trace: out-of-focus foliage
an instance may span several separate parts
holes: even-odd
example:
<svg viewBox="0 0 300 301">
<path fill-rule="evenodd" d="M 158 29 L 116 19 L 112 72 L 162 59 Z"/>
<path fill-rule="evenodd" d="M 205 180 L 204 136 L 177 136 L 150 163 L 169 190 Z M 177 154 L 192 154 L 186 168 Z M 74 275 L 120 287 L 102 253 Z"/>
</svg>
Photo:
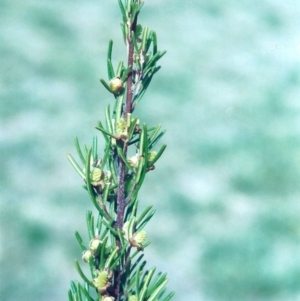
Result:
<svg viewBox="0 0 300 301">
<path fill-rule="evenodd" d="M 299 128 L 300 104 L 300 28 L 299 19 L 300 5 L 295 1 L 264 0 L 257 2 L 246 0 L 203 1 L 151 0 L 143 12 L 144 24 L 154 24 L 159 31 L 161 48 L 169 51 L 163 59 L 163 68 L 144 97 L 149 98 L 138 110 L 141 117 L 152 124 L 161 123 L 168 131 L 165 137 L 169 148 L 157 167 L 155 178 L 150 176 L 140 195 L 146 204 L 153 203 L 157 209 L 156 222 L 148 226 L 149 237 L 154 243 L 148 249 L 149 261 L 171 274 L 169 288 L 177 292 L 173 300 L 246 301 L 292 301 L 300 299 L 300 133 Z M 88 209 L 90 204 L 83 190 L 78 194 L 78 180 L 64 155 L 74 147 L 71 137 L 75 132 L 86 144 L 91 140 L 90 129 L 94 120 L 103 119 L 104 114 L 100 109 L 109 101 L 98 79 L 104 75 L 106 67 L 101 59 L 106 55 L 107 41 L 111 38 L 120 37 L 121 31 L 111 24 L 118 21 L 120 17 L 113 1 L 97 1 L 1 0 L 0 51 L 0 95 L 1 99 L 0 120 L 0 162 L 1 166 L 0 189 L 1 206 L 0 295 L 3 300 L 67 300 L 66 292 L 71 278 L 77 278 L 71 258 L 76 257 L 79 250 L 70 233 L 85 226 L 81 211 Z M 118 44 L 115 49 L 118 58 Z"/>
</svg>

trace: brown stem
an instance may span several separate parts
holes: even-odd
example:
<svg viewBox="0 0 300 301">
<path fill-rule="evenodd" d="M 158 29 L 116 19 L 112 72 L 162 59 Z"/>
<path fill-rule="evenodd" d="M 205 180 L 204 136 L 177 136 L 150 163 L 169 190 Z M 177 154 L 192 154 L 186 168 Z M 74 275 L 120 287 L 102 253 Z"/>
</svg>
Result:
<svg viewBox="0 0 300 301">
<path fill-rule="evenodd" d="M 127 42 L 128 52 L 127 63 L 130 68 L 129 75 L 127 81 L 127 86 L 125 106 L 123 113 L 124 120 L 127 120 L 127 115 L 132 112 L 132 108 L 133 88 L 132 90 L 133 83 L 132 79 L 133 73 L 133 64 L 134 46 L 132 40 L 132 31 L 135 31 L 137 22 L 137 15 L 134 21 L 128 31 Z M 117 201 L 117 214 L 116 229 L 122 229 L 124 222 L 124 218 L 126 205 L 125 186 L 126 167 L 124 162 L 123 162 L 122 158 L 118 157 L 118 178 Z M 122 269 L 121 264 L 115 272 L 114 277 L 115 281 L 114 290 L 116 301 L 119 301 L 122 293 L 121 288 Z M 128 145 L 126 141 L 122 143 L 123 152 L 126 159 Z M 116 243 L 121 251 L 121 243 L 119 239 L 117 239 Z"/>
<path fill-rule="evenodd" d="M 127 120 L 127 115 L 132 112 L 132 108 L 133 88 L 132 90 L 133 83 L 132 79 L 133 71 L 133 63 L 134 47 L 132 39 L 132 31 L 135 31 L 137 22 L 137 16 L 136 16 L 133 23 L 128 30 L 127 42 L 128 52 L 127 63 L 129 67 L 130 65 L 130 70 L 129 75 L 127 81 L 127 86 L 125 106 L 124 110 L 123 115 L 124 120 Z M 125 176 L 125 164 L 121 158 L 118 159 L 119 166 L 118 173 L 119 177 L 118 180 L 117 203 L 117 228 L 121 229 L 123 225 L 124 221 L 125 205 L 125 192 L 124 188 Z M 128 143 L 127 142 L 123 142 L 123 152 L 126 159 Z"/>
</svg>

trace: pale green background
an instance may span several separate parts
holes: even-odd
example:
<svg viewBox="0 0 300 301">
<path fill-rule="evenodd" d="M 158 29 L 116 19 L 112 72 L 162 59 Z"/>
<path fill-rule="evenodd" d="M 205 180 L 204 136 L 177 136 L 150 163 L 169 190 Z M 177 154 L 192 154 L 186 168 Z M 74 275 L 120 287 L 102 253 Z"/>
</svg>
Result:
<svg viewBox="0 0 300 301">
<path fill-rule="evenodd" d="M 148 227 L 148 236 L 152 244 L 145 252 L 150 264 L 169 273 L 169 289 L 177 291 L 174 300 L 226 301 L 300 301 L 300 2 L 296 0 L 218 0 L 206 1 L 150 0 L 145 3 L 140 22 L 157 31 L 160 49 L 169 51 L 161 61 L 162 67 L 135 114 L 151 125 L 161 124 L 168 131 L 163 141 L 168 144 L 167 151 L 148 178 L 139 197 L 144 204 L 154 204 L 158 212 Z M 0 196 L 1 200 L 0 299 L 7 301 L 66 300 L 70 279 L 79 279 L 73 264 L 74 258 L 80 258 L 81 253 L 73 234 L 76 229 L 85 235 L 85 211 L 92 207 L 79 178 L 66 159 L 67 152 L 75 153 L 72 139 L 76 134 L 83 143 L 90 144 L 96 132 L 93 128 L 98 119 L 103 119 L 104 106 L 112 101 L 97 79 L 106 77 L 105 60 L 108 39 L 115 40 L 114 63 L 125 58 L 119 25 L 120 15 L 116 0 L 0 0 L 0 93 L 1 97 L 0 142 Z"/>
</svg>

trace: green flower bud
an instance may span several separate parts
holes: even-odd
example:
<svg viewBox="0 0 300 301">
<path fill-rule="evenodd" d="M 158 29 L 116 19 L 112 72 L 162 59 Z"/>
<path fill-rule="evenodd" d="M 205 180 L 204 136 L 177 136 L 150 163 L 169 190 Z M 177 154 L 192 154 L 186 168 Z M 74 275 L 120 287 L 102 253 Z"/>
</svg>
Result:
<svg viewBox="0 0 300 301">
<path fill-rule="evenodd" d="M 95 238 L 91 240 L 89 246 L 90 250 L 94 252 L 95 251 L 96 251 L 98 247 L 102 242 L 99 238 Z"/>
<path fill-rule="evenodd" d="M 103 173 L 101 169 L 99 168 L 94 168 L 91 173 L 91 180 L 92 184 L 95 183 L 99 182 Z"/>
<path fill-rule="evenodd" d="M 89 262 L 89 260 L 92 256 L 93 258 L 92 254 L 93 253 L 89 250 L 85 250 L 82 255 L 82 259 L 86 262 Z"/>
<path fill-rule="evenodd" d="M 101 293 L 105 292 L 108 286 L 109 286 L 108 277 L 108 272 L 104 270 L 102 271 L 97 271 L 97 277 L 93 279 L 93 283 L 99 292 Z"/>
<path fill-rule="evenodd" d="M 120 119 L 116 121 L 116 132 L 117 134 L 122 133 L 126 130 L 126 123 L 124 119 L 122 118 L 120 118 Z"/>
<path fill-rule="evenodd" d="M 127 129 L 125 120 L 122 118 L 120 118 L 120 119 L 116 121 L 115 128 L 116 133 L 117 137 L 119 137 L 121 139 L 126 139 L 128 134 L 127 133 Z"/>
<path fill-rule="evenodd" d="M 128 162 L 131 167 L 136 168 L 138 167 L 139 160 L 140 158 L 139 154 L 137 154 L 128 159 Z"/>
<path fill-rule="evenodd" d="M 131 295 L 130 297 L 129 295 L 128 301 L 138 301 L 138 300 L 137 296 L 133 295 Z"/>
<path fill-rule="evenodd" d="M 148 161 L 149 163 L 154 160 L 157 154 L 157 152 L 155 151 L 153 151 L 149 153 L 148 156 Z"/>
<path fill-rule="evenodd" d="M 136 247 L 141 247 L 141 245 L 146 239 L 147 234 L 146 233 L 143 229 L 142 231 L 134 233 L 132 238 L 130 240 L 131 244 Z"/>
<path fill-rule="evenodd" d="M 110 80 L 109 85 L 112 91 L 116 94 L 122 89 L 123 85 L 123 83 L 121 79 L 119 78 L 121 77 L 116 77 Z"/>
</svg>

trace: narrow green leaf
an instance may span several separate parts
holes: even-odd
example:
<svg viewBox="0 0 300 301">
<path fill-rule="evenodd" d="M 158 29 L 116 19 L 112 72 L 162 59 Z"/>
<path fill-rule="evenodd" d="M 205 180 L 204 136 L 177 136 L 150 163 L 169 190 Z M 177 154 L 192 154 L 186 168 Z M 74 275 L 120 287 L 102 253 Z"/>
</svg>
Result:
<svg viewBox="0 0 300 301">
<path fill-rule="evenodd" d="M 138 205 L 139 203 L 137 198 L 134 202 L 134 205 L 132 211 L 132 216 L 136 217 L 137 213 Z M 136 218 L 135 219 L 136 221 Z"/>
<path fill-rule="evenodd" d="M 90 271 L 93 279 L 94 278 L 97 276 L 94 264 L 94 258 L 91 256 L 89 259 L 88 263 L 90 268 Z"/>
<path fill-rule="evenodd" d="M 126 10 L 128 14 L 131 12 L 131 8 L 132 0 L 126 0 L 127 4 Z"/>
<path fill-rule="evenodd" d="M 98 158 L 97 147 L 98 147 L 97 136 L 94 136 L 93 139 L 92 151 L 92 155 L 94 162 L 95 164 L 95 162 Z"/>
<path fill-rule="evenodd" d="M 80 290 L 84 295 L 86 299 L 84 300 L 89 301 L 93 301 L 95 300 L 91 298 L 88 291 L 87 292 L 86 288 L 83 288 L 79 283 L 79 288 Z"/>
<path fill-rule="evenodd" d="M 90 167 L 91 167 L 90 165 L 92 150 L 92 148 L 89 148 L 87 154 L 85 170 L 85 180 L 86 178 L 87 189 L 91 198 L 95 200 L 96 203 L 96 194 L 91 184 Z"/>
<path fill-rule="evenodd" d="M 144 27 L 142 34 L 142 41 L 141 43 L 143 52 L 146 53 L 146 44 L 148 36 L 148 27 Z"/>
<path fill-rule="evenodd" d="M 153 48 L 152 52 L 153 50 L 153 54 L 154 56 L 157 52 L 157 38 L 155 30 L 154 32 L 153 30 L 151 36 L 153 43 Z"/>
<path fill-rule="evenodd" d="M 126 208 L 126 212 L 124 220 L 124 222 L 129 221 L 133 214 L 134 205 L 137 201 L 137 199 L 133 200 L 131 200 Z M 132 174 L 127 180 L 129 182 L 127 188 L 125 190 L 127 197 L 131 196 L 134 183 L 133 176 Z M 127 199 L 126 200 L 127 202 Z"/>
<path fill-rule="evenodd" d="M 88 210 L 86 213 L 86 220 L 89 236 L 90 239 L 93 239 L 95 237 L 94 226 L 94 217 L 92 213 L 93 212 Z"/>
<path fill-rule="evenodd" d="M 86 247 L 83 243 L 83 241 L 78 231 L 76 231 L 75 234 L 75 236 L 83 252 L 84 251 L 88 249 Z"/>
<path fill-rule="evenodd" d="M 67 154 L 67 156 L 70 162 L 74 168 L 83 179 L 85 178 L 85 175 L 82 169 L 81 168 L 71 155 L 72 154 Z"/>
<path fill-rule="evenodd" d="M 119 146 L 117 142 L 117 152 L 118 154 L 121 158 L 125 164 L 127 168 L 133 172 L 134 172 L 134 171 L 133 167 L 129 164 L 123 152 L 122 147 Z"/>
<path fill-rule="evenodd" d="M 136 128 L 137 122 L 138 122 L 138 118 L 135 118 L 131 120 L 130 126 L 128 132 L 128 140 L 130 141 L 132 138 L 132 136 Z"/>
<path fill-rule="evenodd" d="M 139 69 L 140 71 L 141 67 L 140 61 L 138 55 L 139 57 L 139 47 L 138 47 L 134 31 L 132 31 L 132 39 L 136 55 L 137 55 L 137 59 L 135 61 L 136 64 L 138 69 Z"/>
<path fill-rule="evenodd" d="M 101 126 L 103 125 L 98 124 L 98 126 L 95 126 L 95 128 L 105 134 L 110 136 L 111 137 L 116 139 L 116 136 L 115 138 L 114 134 L 111 133 L 106 130 Z"/>
<path fill-rule="evenodd" d="M 143 128 L 140 134 L 140 138 L 138 147 L 139 151 L 139 156 L 142 157 L 143 155 L 144 148 L 143 150 L 144 143 L 144 140 L 147 139 L 147 135 L 146 137 L 145 133 Z"/>
<path fill-rule="evenodd" d="M 132 39 L 135 51 L 138 56 L 139 53 L 139 48 L 137 44 L 136 36 L 134 31 L 132 31 Z"/>
<path fill-rule="evenodd" d="M 101 203 L 103 206 L 106 206 L 106 204 L 110 186 L 109 184 L 105 184 L 104 190 L 102 194 L 102 198 Z"/>
<path fill-rule="evenodd" d="M 116 76 L 121 78 L 122 73 L 124 70 L 124 68 L 123 61 L 120 61 L 117 69 Z"/>
<path fill-rule="evenodd" d="M 149 140 L 148 138 L 149 142 L 149 147 L 150 145 L 152 140 L 155 138 L 159 131 L 161 127 L 161 125 L 157 125 L 156 127 L 151 129 L 151 135 L 149 135 Z M 149 128 L 148 130 L 148 134 L 150 132 Z"/>
<path fill-rule="evenodd" d="M 100 167 L 101 170 L 103 170 L 109 157 L 111 154 L 111 149 L 110 144 L 111 146 L 111 141 L 107 141 L 109 142 L 106 142 L 105 148 L 105 152 L 103 157 L 102 160 Z"/>
<path fill-rule="evenodd" d="M 125 248 L 127 244 L 126 243 L 121 229 L 118 229 L 118 236 L 121 242 L 121 246 L 124 247 L 125 245 Z"/>
<path fill-rule="evenodd" d="M 95 287 L 92 281 L 89 280 L 85 275 L 81 269 L 81 268 L 77 260 L 75 260 L 75 267 L 77 271 L 83 280 L 91 286 Z"/>
<path fill-rule="evenodd" d="M 110 105 L 109 105 L 107 106 L 106 107 L 105 114 L 106 120 L 106 124 L 108 131 L 112 133 L 113 131 L 111 120 L 110 107 Z"/>
<path fill-rule="evenodd" d="M 114 164 L 113 160 L 110 156 L 109 161 L 109 170 L 111 171 L 112 175 L 113 183 L 116 184 L 118 183 L 117 177 L 117 173 L 116 168 Z"/>
<path fill-rule="evenodd" d="M 122 15 L 124 23 L 126 20 L 126 14 L 125 9 L 121 0 L 118 0 L 119 5 Z"/>
<path fill-rule="evenodd" d="M 164 144 L 160 149 L 156 156 L 155 157 L 152 161 L 148 163 L 148 167 L 152 166 L 161 156 L 165 150 L 167 146 L 167 145 Z"/>
<path fill-rule="evenodd" d="M 136 4 L 135 13 L 135 14 L 139 14 L 140 11 L 144 4 L 144 2 L 140 2 L 142 3 L 140 5 Z"/>
<path fill-rule="evenodd" d="M 152 140 L 149 146 L 149 149 L 152 149 L 161 138 L 166 132 L 166 130 L 162 130 L 164 131 L 160 132 L 154 140 Z"/>
<path fill-rule="evenodd" d="M 117 231 L 108 223 L 104 220 L 101 222 L 116 236 L 118 236 L 119 235 Z"/>
<path fill-rule="evenodd" d="M 124 71 L 122 75 L 121 79 L 124 83 L 127 79 L 128 75 L 131 70 L 131 66 L 127 67 Z"/>
<path fill-rule="evenodd" d="M 172 292 L 166 296 L 164 300 L 163 298 L 163 301 L 169 301 L 175 294 L 175 292 Z"/>
<path fill-rule="evenodd" d="M 154 279 L 153 279 L 151 283 L 152 285 L 148 288 L 147 297 L 149 297 L 156 289 L 158 287 L 167 279 L 167 275 L 166 273 L 162 274 L 163 273 L 158 273 Z"/>
<path fill-rule="evenodd" d="M 152 268 L 145 277 L 145 278 L 141 292 L 139 298 L 140 300 L 144 300 L 144 298 L 146 294 L 149 284 L 153 275 L 155 271 L 155 268 Z"/>
<path fill-rule="evenodd" d="M 144 4 L 144 2 L 141 2 L 141 3 L 138 8 L 138 11 L 139 13 Z"/>
<path fill-rule="evenodd" d="M 134 232 L 135 224 L 135 218 L 133 215 L 129 221 L 128 226 L 127 233 L 125 233 L 127 237 L 131 237 Z"/>
<path fill-rule="evenodd" d="M 130 274 L 133 275 L 134 275 L 133 273 L 135 269 L 139 266 L 140 261 L 143 259 L 144 255 L 145 254 L 141 254 L 135 261 L 132 265 L 130 269 Z M 144 261 L 141 265 L 142 269 L 144 267 L 142 266 L 146 264 L 146 261 Z"/>
<path fill-rule="evenodd" d="M 68 290 L 68 295 L 69 301 L 74 301 L 71 290 Z"/>
<path fill-rule="evenodd" d="M 142 156 L 139 161 L 139 163 L 136 173 L 135 181 L 136 185 L 139 184 L 140 180 L 141 179 L 143 170 L 144 170 L 145 160 Z"/>
<path fill-rule="evenodd" d="M 72 280 L 70 284 L 71 286 L 71 290 L 73 294 L 76 294 L 77 292 L 77 287 L 75 282 L 73 281 Z"/>
<path fill-rule="evenodd" d="M 136 272 L 136 295 L 138 296 L 138 300 L 142 300 L 139 295 L 140 295 L 140 274 L 142 270 L 141 267 L 138 267 L 137 271 Z"/>
<path fill-rule="evenodd" d="M 146 67 L 144 68 L 144 72 L 146 72 L 146 71 L 154 66 L 155 66 L 156 62 L 167 52 L 165 51 L 161 52 L 159 51 L 157 52 L 156 53 L 156 54 L 152 56 L 152 57 L 147 63 Z"/>
<path fill-rule="evenodd" d="M 141 231 L 144 227 L 149 221 L 152 218 L 156 211 L 154 209 L 149 212 L 147 214 L 144 219 L 140 222 L 138 228 L 137 226 L 137 231 Z"/>
<path fill-rule="evenodd" d="M 143 128 L 144 138 L 142 142 L 143 143 L 142 147 L 143 151 L 143 154 L 142 154 L 144 158 L 145 162 L 144 166 L 143 167 L 144 170 L 143 173 L 146 173 L 147 168 L 148 156 L 149 151 L 148 144 L 148 133 L 146 124 L 143 124 Z"/>
<path fill-rule="evenodd" d="M 108 59 L 107 62 L 107 68 L 108 76 L 109 80 L 113 79 L 115 76 L 115 74 L 112 63 L 110 59 Z"/>
<path fill-rule="evenodd" d="M 111 264 L 113 260 L 119 249 L 118 248 L 117 246 L 112 252 L 108 258 L 105 264 L 105 268 L 111 268 Z"/>
<path fill-rule="evenodd" d="M 111 225 L 112 225 L 114 221 L 112 220 L 108 223 L 107 224 L 105 220 L 102 220 L 102 223 L 105 224 L 106 227 L 105 227 L 103 232 L 100 237 L 100 240 L 104 240 L 104 239 L 106 236 L 111 227 Z M 108 225 L 110 226 L 107 226 Z"/>
<path fill-rule="evenodd" d="M 78 294 L 77 292 L 78 300 L 79 301 L 83 301 L 82 298 L 80 287 L 80 285 L 77 281 L 76 286 L 77 286 L 77 290 Z"/>
<path fill-rule="evenodd" d="M 116 101 L 115 110 L 115 114 L 116 118 L 115 119 L 117 120 L 122 116 L 123 106 L 124 93 L 119 96 L 118 96 L 116 100 L 118 101 Z"/>
<path fill-rule="evenodd" d="M 75 146 L 79 157 L 82 163 L 85 165 L 85 158 L 81 150 L 79 142 L 78 137 L 75 137 Z"/>
<path fill-rule="evenodd" d="M 148 34 L 148 37 L 146 41 L 145 52 L 150 58 L 150 53 L 148 52 L 150 47 L 152 43 L 152 40 L 150 36 Z"/>
<path fill-rule="evenodd" d="M 157 288 L 151 295 L 147 301 L 153 301 L 162 290 L 164 288 L 168 281 L 168 279 L 165 279 Z"/>
<path fill-rule="evenodd" d="M 134 103 L 135 107 L 144 95 L 146 92 L 148 87 L 151 82 L 153 76 L 160 68 L 160 66 L 156 67 L 155 66 L 151 68 L 153 69 L 147 70 L 146 76 L 145 74 L 142 80 L 142 89 L 138 95 L 136 97 L 135 95 Z"/>
<path fill-rule="evenodd" d="M 123 22 L 122 24 L 121 22 L 120 27 L 121 25 L 121 30 L 123 38 L 124 43 L 126 44 L 126 28 Z M 126 22 L 125 20 L 124 22 Z"/>
<path fill-rule="evenodd" d="M 113 44 L 113 40 L 109 40 L 108 48 L 107 59 L 108 60 L 110 60 L 111 62 L 112 56 L 112 50 Z"/>
<path fill-rule="evenodd" d="M 100 246 L 100 259 L 99 264 L 100 270 L 103 270 L 105 265 L 105 257 L 106 246 L 108 238 L 109 237 L 105 237 L 101 245 Z"/>
<path fill-rule="evenodd" d="M 138 5 L 137 3 L 133 3 L 132 8 L 131 6 L 131 11 L 130 20 L 132 24 L 134 21 L 134 20 L 139 13 L 140 9 L 141 9 L 142 5 Z"/>
<path fill-rule="evenodd" d="M 105 80 L 101 78 L 100 81 L 103 85 L 110 93 L 114 94 L 114 93 L 110 87 L 106 82 Z"/>
<path fill-rule="evenodd" d="M 96 227 L 98 237 L 101 233 L 102 225 L 102 217 L 99 213 L 98 215 Z"/>
<path fill-rule="evenodd" d="M 149 205 L 142 213 L 136 221 L 136 224 L 139 225 L 139 224 L 150 210 L 153 208 L 153 205 Z"/>
</svg>

